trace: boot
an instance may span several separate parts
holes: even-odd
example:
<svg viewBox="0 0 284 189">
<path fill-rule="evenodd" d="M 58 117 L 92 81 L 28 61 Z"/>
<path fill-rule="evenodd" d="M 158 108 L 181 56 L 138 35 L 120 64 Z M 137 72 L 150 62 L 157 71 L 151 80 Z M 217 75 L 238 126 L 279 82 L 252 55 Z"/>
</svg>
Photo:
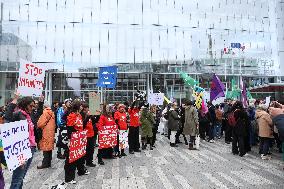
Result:
<svg viewBox="0 0 284 189">
<path fill-rule="evenodd" d="M 191 143 L 189 143 L 189 150 L 193 150 L 193 144 Z"/>
<path fill-rule="evenodd" d="M 146 147 L 146 142 L 144 137 L 142 137 L 141 141 L 142 139 L 142 150 L 145 150 L 147 146 Z"/>
<path fill-rule="evenodd" d="M 149 138 L 150 142 L 150 150 L 153 150 L 153 145 L 154 147 L 153 142 L 153 138 Z"/>
<path fill-rule="evenodd" d="M 124 151 L 124 149 L 121 149 L 121 156 L 127 156 Z"/>
<path fill-rule="evenodd" d="M 185 143 L 185 145 L 188 145 L 188 142 L 185 135 L 183 135 Z"/>
<path fill-rule="evenodd" d="M 100 165 L 104 165 L 104 163 L 101 157 L 98 157 L 98 164 Z"/>
</svg>

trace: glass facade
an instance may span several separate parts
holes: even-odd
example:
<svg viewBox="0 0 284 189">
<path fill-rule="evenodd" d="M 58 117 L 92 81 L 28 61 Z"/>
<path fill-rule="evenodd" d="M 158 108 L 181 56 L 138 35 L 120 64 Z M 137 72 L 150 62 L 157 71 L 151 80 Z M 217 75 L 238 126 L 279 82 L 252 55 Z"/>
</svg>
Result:
<svg viewBox="0 0 284 189">
<path fill-rule="evenodd" d="M 239 75 L 250 77 L 255 77 L 255 81 L 264 76 L 272 77 L 284 74 L 284 33 L 284 2 L 279 0 L 217 0 L 212 1 L 184 0 L 33 0 L 2 0 L 3 6 L 3 20 L 1 24 L 1 37 L 0 64 L 1 78 L 16 78 L 19 59 L 23 58 L 46 66 L 49 70 L 47 76 L 48 89 L 54 90 L 49 97 L 53 99 L 62 99 L 72 91 L 72 95 L 82 96 L 89 90 L 98 90 L 95 86 L 97 78 L 97 67 L 117 64 L 120 71 L 117 88 L 113 93 L 109 92 L 110 99 L 114 99 L 118 96 L 127 96 L 127 100 L 132 98 L 128 93 L 138 88 L 145 90 L 156 83 L 160 88 L 168 93 L 181 94 L 185 90 L 179 85 L 180 79 L 177 73 L 181 70 L 191 74 L 201 79 L 214 72 L 222 76 L 224 82 L 229 82 L 231 77 Z M 14 89 L 15 84 L 13 83 L 7 88 L 1 87 L 2 94 Z M 241 44 L 241 48 L 232 48 L 231 43 Z M 66 94 L 60 93 L 64 90 Z"/>
</svg>

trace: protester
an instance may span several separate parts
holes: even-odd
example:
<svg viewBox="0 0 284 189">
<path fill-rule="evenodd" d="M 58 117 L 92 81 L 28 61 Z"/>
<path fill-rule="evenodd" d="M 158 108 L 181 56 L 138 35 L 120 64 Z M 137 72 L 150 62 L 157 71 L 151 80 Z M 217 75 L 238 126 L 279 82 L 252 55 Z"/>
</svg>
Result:
<svg viewBox="0 0 284 189">
<path fill-rule="evenodd" d="M 170 146 L 173 147 L 177 147 L 176 140 L 176 134 L 179 128 L 180 121 L 180 117 L 177 112 L 177 104 L 175 103 L 173 103 L 169 112 L 168 126 L 168 130 L 169 129 L 171 133 L 170 134 Z"/>
<path fill-rule="evenodd" d="M 282 160 L 284 161 L 284 128 L 284 105 L 281 104 L 277 102 L 273 102 L 271 105 L 270 109 L 269 107 L 269 112 L 272 117 L 273 123 L 276 127 L 278 131 L 279 136 L 279 140 L 282 141 Z"/>
<path fill-rule="evenodd" d="M 149 104 L 145 104 L 142 110 L 141 117 L 140 119 L 142 132 L 141 138 L 142 146 L 142 150 L 145 150 L 147 146 L 147 141 L 151 142 L 150 143 L 150 150 L 153 150 L 153 146 L 152 139 L 153 135 L 152 130 L 152 126 L 154 123 L 154 119 L 153 115 L 149 110 Z"/>
<path fill-rule="evenodd" d="M 43 112 L 44 106 L 43 108 L 44 102 L 44 97 L 42 94 L 41 96 L 38 100 L 34 100 L 35 104 L 35 105 L 31 114 L 31 118 L 35 127 L 34 131 L 35 137 L 35 139 L 38 146 L 39 144 L 39 142 L 42 137 L 42 130 L 37 127 L 37 123 L 39 119 Z M 39 149 L 39 146 L 38 147 Z"/>
<path fill-rule="evenodd" d="M 162 112 L 162 115 L 160 123 L 161 123 L 162 131 L 161 135 L 164 135 L 166 138 L 168 135 L 168 117 L 169 113 L 170 105 L 167 106 L 166 105 Z"/>
<path fill-rule="evenodd" d="M 140 148 L 139 137 L 139 128 L 141 124 L 140 123 L 140 114 L 139 116 L 140 109 L 141 107 L 139 106 L 138 108 L 137 103 L 139 102 L 135 101 L 134 101 L 128 111 L 129 113 L 130 118 L 129 131 L 128 139 L 129 145 L 129 152 L 130 154 L 134 154 L 134 152 L 141 152 Z"/>
<path fill-rule="evenodd" d="M 232 129 L 234 126 L 230 124 L 229 119 L 229 115 L 232 114 L 233 116 L 232 102 L 230 99 L 228 103 L 229 104 L 225 103 L 224 108 L 224 122 L 226 126 L 225 129 L 225 142 L 226 144 L 230 144 L 232 141 Z M 233 117 L 232 115 L 231 117 Z"/>
<path fill-rule="evenodd" d="M 184 134 L 190 137 L 189 144 L 189 150 L 194 150 L 196 149 L 195 144 L 196 135 L 200 134 L 199 133 L 198 130 L 199 128 L 198 113 L 192 101 L 187 101 L 185 104 L 185 121 L 183 130 L 183 134 Z"/>
<path fill-rule="evenodd" d="M 40 117 L 37 124 L 38 128 L 42 130 L 42 137 L 39 142 L 39 147 L 43 152 L 43 157 L 42 164 L 39 166 L 37 166 L 37 169 L 42 169 L 51 167 L 52 155 L 52 150 L 54 149 L 54 145 L 55 129 L 56 128 L 55 121 L 55 116 L 53 112 L 48 103 L 49 102 L 45 102 L 44 105 L 45 108 L 42 115 Z"/>
<path fill-rule="evenodd" d="M 235 154 L 239 154 L 240 157 L 244 156 L 247 152 L 248 147 L 246 146 L 245 145 L 245 138 L 248 134 L 247 132 L 248 122 L 248 118 L 247 114 L 244 109 L 242 103 L 239 101 L 237 101 L 233 106 L 232 110 L 235 121 L 235 124 L 232 129 L 232 138 L 233 136 L 232 145 L 232 152 L 235 156 Z"/>
<path fill-rule="evenodd" d="M 124 146 L 128 146 L 128 133 L 127 122 L 127 118 L 125 110 L 125 105 L 121 104 L 120 103 L 117 107 L 117 111 L 114 114 L 114 118 L 119 130 L 119 132 L 117 138 L 117 144 L 114 150 L 115 150 L 115 156 L 120 157 L 120 158 L 123 156 L 128 156 L 125 154 L 124 147 Z"/>
<path fill-rule="evenodd" d="M 152 146 L 155 147 L 156 137 L 158 129 L 159 121 L 159 116 L 158 112 L 157 107 L 156 105 L 152 105 L 150 108 L 150 111 L 153 115 L 154 119 L 154 123 L 152 125 L 152 131 L 153 135 L 152 142 Z"/>
<path fill-rule="evenodd" d="M 31 116 L 34 106 L 35 106 L 34 101 L 31 97 L 23 97 L 23 98 L 19 100 L 19 95 L 17 92 L 12 102 L 8 104 L 7 109 L 5 113 L 5 118 L 6 122 L 13 122 L 23 120 L 27 120 L 28 124 L 29 132 L 29 139 L 32 155 L 34 154 L 37 145 L 35 140 L 34 129 L 35 127 L 32 121 Z M 10 189 L 21 189 L 23 186 L 23 181 L 30 166 L 33 158 L 31 156 L 31 158 L 27 160 L 27 162 L 14 170 L 13 173 L 11 182 Z M 15 109 L 18 108 L 18 110 Z"/>
<path fill-rule="evenodd" d="M 58 109 L 57 114 L 57 118 L 56 123 L 57 121 L 57 127 L 59 128 L 57 144 L 57 149 L 58 147 L 57 154 L 57 158 L 60 159 L 65 159 L 64 153 L 63 155 L 62 152 L 62 148 L 65 149 L 68 147 L 66 146 L 68 141 L 66 124 L 66 120 L 69 113 L 71 107 L 72 99 L 66 99 L 60 108 Z"/>
<path fill-rule="evenodd" d="M 211 143 L 212 143 L 216 142 L 214 140 L 214 132 L 216 123 L 216 119 L 215 108 L 213 104 L 211 104 L 213 103 L 209 101 L 208 103 L 207 101 L 208 107 L 208 112 L 209 124 L 208 128 L 209 126 L 208 131 L 209 137 L 207 141 Z"/>
<path fill-rule="evenodd" d="M 208 135 L 208 130 L 209 120 L 207 111 L 206 111 L 201 107 L 198 111 L 199 122 L 199 126 L 200 138 L 204 140 L 206 140 L 206 135 Z"/>
<path fill-rule="evenodd" d="M 107 126 L 114 126 L 115 128 L 116 133 L 114 135 L 114 141 L 117 141 L 118 126 L 116 124 L 114 119 L 112 115 L 112 107 L 108 105 L 103 105 L 103 111 L 98 123 L 97 124 L 98 132 L 99 144 L 100 142 L 100 134 L 101 136 L 103 132 L 105 133 L 104 127 Z M 116 158 L 113 155 L 113 147 L 117 145 L 115 143 L 115 145 L 105 148 L 104 148 L 101 146 L 99 146 L 97 157 L 98 157 L 98 164 L 100 165 L 104 165 L 103 158 L 107 158 L 112 159 Z M 105 134 L 108 135 L 105 137 L 111 137 L 109 136 L 113 133 L 109 133 Z"/>
<path fill-rule="evenodd" d="M 69 152 L 70 154 L 69 147 L 70 143 L 69 141 L 68 146 L 68 147 L 65 151 L 65 157 L 66 157 L 64 169 L 65 171 L 65 182 L 67 183 L 74 184 L 78 183 L 75 180 L 75 174 L 76 168 L 78 171 L 78 175 L 80 176 L 84 175 L 88 175 L 89 173 L 85 167 L 84 164 L 84 157 L 82 157 L 75 161 L 70 163 L 69 160 Z M 80 112 L 82 109 L 81 102 L 79 101 L 74 101 L 71 106 L 70 113 L 67 117 L 66 125 L 67 131 L 68 140 L 70 141 L 71 139 L 72 133 L 80 131 L 83 131 L 83 122 L 81 114 L 80 116 Z"/>
<path fill-rule="evenodd" d="M 180 106 L 180 126 L 178 132 L 177 130 L 176 139 L 176 144 L 181 143 L 182 143 L 179 138 L 180 138 L 180 135 L 182 135 L 186 146 L 187 144 L 188 146 L 188 142 L 185 134 L 183 134 L 184 125 L 185 121 L 185 104 L 182 104 L 181 108 Z"/>
<path fill-rule="evenodd" d="M 216 105 L 215 108 L 216 108 L 215 111 L 216 119 L 214 136 L 219 139 L 221 138 L 222 132 L 221 134 L 222 130 L 222 126 L 223 112 L 221 110 L 219 105 Z"/>
<path fill-rule="evenodd" d="M 89 113 L 89 106 L 87 103 L 83 103 L 82 106 L 82 110 L 80 113 L 82 117 L 83 123 L 83 127 L 87 132 L 87 140 L 86 153 L 85 160 L 86 166 L 90 167 L 94 167 L 96 166 L 93 162 L 93 158 L 95 147 L 95 137 L 94 139 L 95 130 L 94 132 L 95 124 L 93 121 L 92 117 Z"/>
<path fill-rule="evenodd" d="M 270 153 L 269 149 L 273 136 L 273 128 L 272 120 L 270 116 L 267 112 L 267 107 L 263 104 L 262 104 L 258 106 L 256 112 L 256 119 L 258 124 L 259 132 L 260 143 L 259 150 L 260 155 L 261 153 L 261 158 L 265 160 L 270 159 L 269 153 Z"/>
</svg>

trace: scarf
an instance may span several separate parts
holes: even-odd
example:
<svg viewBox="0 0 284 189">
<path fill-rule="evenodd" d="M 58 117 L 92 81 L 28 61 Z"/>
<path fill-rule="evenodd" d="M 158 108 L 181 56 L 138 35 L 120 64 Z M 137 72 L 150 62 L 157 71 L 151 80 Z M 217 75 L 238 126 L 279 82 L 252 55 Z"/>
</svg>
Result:
<svg viewBox="0 0 284 189">
<path fill-rule="evenodd" d="M 20 109 L 19 111 L 26 117 L 28 123 L 29 135 L 29 139 L 30 145 L 31 147 L 35 147 L 36 145 L 34 133 L 34 125 L 31 118 L 29 114 L 24 111 Z"/>
</svg>

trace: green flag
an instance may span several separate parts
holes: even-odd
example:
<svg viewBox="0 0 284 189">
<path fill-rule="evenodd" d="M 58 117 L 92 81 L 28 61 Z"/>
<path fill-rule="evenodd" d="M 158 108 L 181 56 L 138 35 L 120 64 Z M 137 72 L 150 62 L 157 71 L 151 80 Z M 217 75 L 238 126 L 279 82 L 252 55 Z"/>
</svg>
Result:
<svg viewBox="0 0 284 189">
<path fill-rule="evenodd" d="M 199 84 L 200 83 L 191 77 L 187 75 L 189 74 L 183 73 L 185 72 L 180 72 L 181 77 L 185 83 L 187 85 L 191 87 L 195 87 L 194 86 Z"/>
</svg>

